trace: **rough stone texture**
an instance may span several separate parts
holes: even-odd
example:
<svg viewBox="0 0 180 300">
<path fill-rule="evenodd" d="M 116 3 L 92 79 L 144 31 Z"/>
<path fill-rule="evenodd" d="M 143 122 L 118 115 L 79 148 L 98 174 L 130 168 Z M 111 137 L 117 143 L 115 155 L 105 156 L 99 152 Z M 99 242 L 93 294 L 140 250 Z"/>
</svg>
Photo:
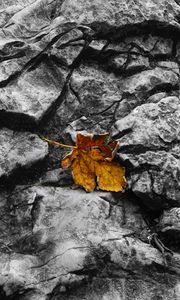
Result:
<svg viewBox="0 0 180 300">
<path fill-rule="evenodd" d="M 162 215 L 159 223 L 159 227 L 161 231 L 162 232 L 167 234 L 167 233 L 172 235 L 173 236 L 178 240 L 180 236 L 179 232 L 180 228 L 180 209 L 176 207 L 169 210 L 164 211 Z"/>
<path fill-rule="evenodd" d="M 11 175 L 15 170 L 21 167 L 29 167 L 33 164 L 41 160 L 43 160 L 48 153 L 48 146 L 39 138 L 35 134 L 27 133 L 15 132 L 8 129 L 0 129 L 0 138 L 1 142 L 0 149 L 0 177 L 7 177 Z"/>
<path fill-rule="evenodd" d="M 108 26 L 114 26 L 119 27 L 125 25 L 134 25 L 138 23 L 142 23 L 145 21 L 150 21 L 153 19 L 160 22 L 166 23 L 179 27 L 176 17 L 180 13 L 179 7 L 174 0 L 168 2 L 168 4 L 165 0 L 157 1 L 159 2 L 150 0 L 145 3 L 142 0 L 138 1 L 128 1 L 128 2 L 124 0 L 120 1 L 115 0 L 100 2 L 102 1 L 93 1 L 89 2 L 88 0 L 84 1 L 76 1 L 78 0 L 70 1 L 71 0 L 63 2 L 61 9 L 62 14 L 69 20 L 73 20 L 77 22 L 86 23 L 95 23 L 93 22 L 104 23 Z"/>
<path fill-rule="evenodd" d="M 77 0 L 2 0 L 0 4 L 0 263 L 0 299 L 41 300 L 82 300 L 180 300 L 180 236 L 179 231 L 180 183 L 180 87 L 179 83 L 180 45 L 180 1 L 168 0 L 103 0 Z M 116 158 L 125 167 L 128 184 L 127 191 L 122 194 L 97 191 L 88 194 L 82 189 L 71 189 L 72 179 L 70 172 L 60 169 L 60 160 L 66 151 L 46 144 L 39 138 L 38 134 L 67 143 L 72 143 L 75 139 L 77 131 L 98 133 L 109 132 L 122 143 Z"/>
<path fill-rule="evenodd" d="M 130 184 L 133 191 L 139 196 L 147 200 L 150 196 L 150 205 L 152 199 L 156 199 L 155 204 L 158 204 L 158 198 L 161 203 L 163 195 L 168 200 L 175 200 L 179 203 L 180 188 L 179 183 L 180 164 L 179 157 L 179 144 L 180 122 L 179 124 L 180 108 L 179 99 L 174 96 L 164 98 L 157 103 L 144 104 L 135 108 L 129 115 L 116 122 L 114 126 L 114 134 L 119 134 L 128 130 L 130 132 L 121 138 L 121 148 L 124 154 L 120 154 L 122 159 L 128 164 L 131 170 L 134 170 L 131 175 L 131 180 Z"/>
<path fill-rule="evenodd" d="M 45 64 L 41 64 L 37 70 L 33 70 L 27 73 L 8 87 L 1 89 L 1 100 L 0 107 L 1 111 L 12 112 L 22 114 L 26 114 L 31 117 L 36 121 L 40 120 L 45 112 L 50 106 L 55 101 L 59 94 L 59 89 L 63 84 L 63 75 L 59 73 L 54 75 L 51 69 L 49 69 Z"/>
<path fill-rule="evenodd" d="M 7 295 L 13 294 L 21 287 L 28 287 L 41 293 L 49 294 L 57 287 L 60 293 L 66 291 L 67 286 L 71 283 L 77 285 L 87 281 L 91 274 L 100 281 L 107 277 L 114 276 L 119 279 L 119 286 L 129 280 L 133 283 L 136 277 L 142 282 L 142 276 L 148 276 L 147 267 L 153 271 L 155 263 L 157 270 L 165 265 L 161 252 L 141 240 L 147 241 L 149 234 L 148 227 L 142 217 L 137 204 L 131 202 L 132 198 L 120 195 L 117 203 L 110 194 L 98 192 L 87 194 L 82 191 L 74 191 L 67 188 L 39 187 L 17 187 L 11 194 L 1 196 L 1 237 L 3 234 L 3 242 L 0 249 L 5 253 L 1 259 L 1 282 L 4 282 L 4 289 Z M 137 287 L 134 293 L 141 293 Z M 109 292 L 102 290 L 102 294 Z"/>
</svg>

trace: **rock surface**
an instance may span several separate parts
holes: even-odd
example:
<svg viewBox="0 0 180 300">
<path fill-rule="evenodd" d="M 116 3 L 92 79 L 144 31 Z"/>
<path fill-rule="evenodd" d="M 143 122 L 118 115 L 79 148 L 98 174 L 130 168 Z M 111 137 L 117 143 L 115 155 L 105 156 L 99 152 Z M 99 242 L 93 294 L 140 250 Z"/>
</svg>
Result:
<svg viewBox="0 0 180 300">
<path fill-rule="evenodd" d="M 88 276 L 93 276 L 95 280 L 103 281 L 107 277 L 118 278 L 120 287 L 123 280 L 143 280 L 142 271 L 148 276 L 147 267 L 158 272 L 164 267 L 164 261 L 160 252 L 147 243 L 149 232 L 148 227 L 141 215 L 138 205 L 132 202 L 132 198 L 120 195 L 117 203 L 111 194 L 96 192 L 92 195 L 78 190 L 74 191 L 68 188 L 38 187 L 18 186 L 11 194 L 3 195 L 1 199 L 1 231 L 4 236 L 1 250 L 5 252 L 1 260 L 1 282 L 4 282 L 4 289 L 7 295 L 13 294 L 21 287 L 28 287 L 45 295 L 51 293 L 57 287 L 61 295 L 72 282 L 76 286 L 88 280 Z M 134 293 L 141 293 L 138 289 Z"/>
<path fill-rule="evenodd" d="M 39 161 L 44 159 L 48 152 L 48 147 L 37 135 L 26 132 L 15 132 L 11 130 L 5 128 L 0 130 L 0 138 L 1 142 L 0 149 L 0 178 L 9 176 L 19 168 L 25 167 L 29 167 Z"/>
<path fill-rule="evenodd" d="M 87 0 L 83 1 L 71 0 L 3 0 L 0 4 L 0 299 L 41 300 L 78 299 L 95 300 L 180 300 L 180 219 L 179 215 L 180 199 L 180 87 L 179 83 L 180 23 L 180 2 L 176 0 L 136 0 L 130 1 L 120 0 Z M 70 172 L 61 170 L 59 161 L 67 151 L 45 144 L 38 136 L 40 134 L 56 140 L 71 144 L 75 138 L 77 131 L 100 133 L 110 132 L 114 139 L 119 139 L 121 145 L 116 159 L 125 166 L 128 185 L 125 193 L 113 193 L 97 191 L 88 194 L 82 189 L 71 189 L 72 179 Z"/>
<path fill-rule="evenodd" d="M 130 132 L 121 138 L 121 148 L 123 153 L 120 154 L 122 159 L 128 164 L 130 169 L 135 171 L 129 176 L 131 177 L 130 184 L 133 191 L 147 201 L 149 196 L 149 205 L 153 205 L 152 199 L 156 200 L 155 203 L 156 205 L 159 199 L 161 206 L 163 195 L 166 200 L 172 200 L 178 202 L 175 204 L 179 206 L 179 198 L 180 192 L 178 175 L 180 171 L 179 150 L 180 118 L 180 106 L 179 99 L 174 96 L 169 97 L 165 97 L 157 103 L 152 103 L 144 104 L 135 108 L 129 115 L 116 122 L 114 126 L 114 134 L 119 134 L 128 130 Z"/>
</svg>

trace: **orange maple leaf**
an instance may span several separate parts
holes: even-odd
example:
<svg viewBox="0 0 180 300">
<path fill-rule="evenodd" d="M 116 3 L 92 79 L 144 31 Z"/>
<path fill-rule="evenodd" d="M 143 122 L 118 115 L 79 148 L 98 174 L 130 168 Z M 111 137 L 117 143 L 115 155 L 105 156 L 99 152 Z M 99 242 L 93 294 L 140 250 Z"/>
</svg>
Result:
<svg viewBox="0 0 180 300">
<path fill-rule="evenodd" d="M 90 134 L 84 135 L 80 133 L 77 133 L 76 140 L 76 146 L 65 145 L 48 139 L 44 138 L 43 139 L 52 144 L 59 145 L 57 146 L 72 148 L 72 150 L 69 154 L 64 157 L 61 163 L 62 168 L 71 168 L 73 177 L 75 184 L 79 185 L 84 187 L 86 191 L 90 192 L 94 191 L 97 184 L 101 190 L 114 191 L 116 192 L 125 190 L 126 185 L 125 172 L 125 168 L 120 165 L 116 162 L 112 161 L 119 147 L 119 142 L 114 140 L 110 140 L 110 137 L 108 133 L 99 135 L 94 135 Z"/>
</svg>

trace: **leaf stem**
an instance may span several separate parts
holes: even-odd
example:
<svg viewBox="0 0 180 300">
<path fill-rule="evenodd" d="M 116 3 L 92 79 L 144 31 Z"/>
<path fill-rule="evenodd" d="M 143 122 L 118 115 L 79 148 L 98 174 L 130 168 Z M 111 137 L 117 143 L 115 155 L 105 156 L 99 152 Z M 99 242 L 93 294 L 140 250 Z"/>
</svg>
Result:
<svg viewBox="0 0 180 300">
<path fill-rule="evenodd" d="M 40 136 L 41 139 L 49 143 L 50 144 L 65 148 L 77 149 L 77 147 L 75 146 L 63 144 L 56 141 L 51 140 L 46 138 L 42 136 Z"/>
</svg>

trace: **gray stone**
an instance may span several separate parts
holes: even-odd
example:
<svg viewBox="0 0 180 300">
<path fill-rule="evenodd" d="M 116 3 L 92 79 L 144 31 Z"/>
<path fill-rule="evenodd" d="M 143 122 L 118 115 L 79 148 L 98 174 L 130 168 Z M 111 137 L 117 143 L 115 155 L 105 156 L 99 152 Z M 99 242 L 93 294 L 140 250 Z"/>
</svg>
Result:
<svg viewBox="0 0 180 300">
<path fill-rule="evenodd" d="M 160 101 L 161 99 L 166 98 L 167 94 L 164 92 L 159 92 L 161 93 L 154 94 L 147 99 L 147 103 L 153 102 L 156 103 Z"/>
<path fill-rule="evenodd" d="M 88 114 L 98 113 L 98 109 L 100 111 L 106 108 L 110 105 L 115 101 L 119 101 L 121 99 L 122 91 L 120 90 L 120 86 L 121 82 L 112 74 L 108 74 L 98 68 L 91 67 L 82 65 L 79 69 L 73 73 L 70 84 L 73 89 L 78 95 L 80 104 L 83 109 L 84 113 L 87 111 Z"/>
<path fill-rule="evenodd" d="M 62 38 L 58 40 L 58 42 L 53 45 L 53 49 L 49 52 L 53 55 L 53 54 L 58 58 L 64 60 L 67 65 L 72 65 L 73 61 L 75 60 L 82 50 L 84 45 L 83 35 L 81 31 L 77 29 L 72 29 L 70 32 L 63 36 L 62 37 Z"/>
<path fill-rule="evenodd" d="M 131 132 L 121 138 L 121 146 L 126 147 L 134 146 L 139 145 L 143 148 L 144 147 L 151 149 L 165 147 L 170 143 L 174 141 L 179 141 L 179 137 L 180 125 L 179 121 L 180 105 L 179 99 L 174 96 L 164 98 L 157 103 L 152 103 L 144 104 L 135 108 L 132 113 L 127 116 L 121 120 L 117 121 L 114 126 L 115 128 L 113 134 L 117 134 L 129 128 Z"/>
<path fill-rule="evenodd" d="M 4 26 L 9 20 L 12 16 L 23 8 L 23 6 L 19 5 L 14 5 L 7 7 L 2 7 L 2 4 L 0 4 L 0 28 Z"/>
<path fill-rule="evenodd" d="M 180 209 L 179 207 L 175 207 L 168 210 L 165 210 L 162 215 L 160 221 L 158 225 L 160 230 L 160 231 L 164 233 L 173 236 L 177 241 L 180 237 Z"/>
<path fill-rule="evenodd" d="M 162 22 L 162 23 L 166 22 L 179 28 L 179 24 L 176 20 L 176 16 L 179 12 L 180 8 L 175 1 L 171 0 L 168 4 L 168 11 L 166 7 L 166 2 L 163 0 L 157 2 L 157 1 L 150 0 L 145 3 L 142 1 L 133 1 L 128 2 L 124 0 L 119 1 L 115 0 L 109 1 L 104 1 L 102 4 L 96 1 L 90 2 L 88 0 L 78 2 L 74 1 L 65 1 L 62 5 L 61 12 L 68 20 L 72 20 L 88 24 L 93 22 L 97 22 L 101 24 L 105 23 L 110 26 L 114 26 L 119 27 L 128 24 L 133 24 L 142 23 L 153 18 L 157 21 Z M 92 6 L 94 12 L 92 15 Z M 131 11 L 131 14 L 128 12 Z M 76 7 L 76 9 L 72 8 Z"/>
<path fill-rule="evenodd" d="M 9 77 L 17 72 L 20 72 L 25 64 L 27 60 L 23 58 L 17 58 L 19 59 L 14 59 L 1 62 L 0 65 L 0 82 L 8 80 Z"/>
<path fill-rule="evenodd" d="M 172 70 L 174 72 L 178 75 L 179 75 L 179 66 L 176 62 L 166 61 L 160 61 L 159 63 L 158 61 L 158 66 L 162 68 Z"/>
<path fill-rule="evenodd" d="M 132 54 L 129 59 L 127 55 L 120 55 L 116 56 L 110 60 L 109 64 L 113 70 L 118 71 L 131 71 L 135 72 L 146 69 L 149 67 L 149 59 L 146 57 L 145 57 L 138 55 Z"/>
<path fill-rule="evenodd" d="M 36 69 L 22 75 L 14 82 L 10 85 L 1 89 L 0 110 L 3 111 L 14 113 L 24 114 L 31 118 L 36 122 L 40 121 L 45 113 L 55 101 L 59 95 L 62 89 L 64 82 L 64 76 L 60 70 L 54 73 L 45 63 L 41 63 L 41 65 Z"/>
<path fill-rule="evenodd" d="M 89 45 L 90 48 L 96 51 L 102 51 L 105 46 L 107 43 L 107 41 L 105 40 L 99 40 L 101 41 L 97 40 L 93 40 Z"/>
<path fill-rule="evenodd" d="M 4 243 L 0 245 L 4 254 L 1 255 L 0 273 L 0 283 L 7 295 L 10 295 L 27 286 L 31 289 L 46 294 L 51 293 L 56 286 L 72 285 L 75 281 L 80 284 L 87 274 L 93 270 L 97 270 L 97 264 L 101 262 L 98 272 L 103 275 L 103 271 L 106 266 L 109 274 L 118 274 L 126 277 L 129 272 L 138 272 L 140 277 L 143 268 L 151 268 L 155 264 L 163 266 L 163 258 L 160 252 L 147 243 L 141 241 L 142 232 L 146 233 L 146 240 L 147 242 L 149 233 L 147 225 L 138 211 L 138 206 L 119 194 L 119 202 L 109 193 L 96 192 L 88 194 L 83 191 L 64 188 L 43 187 L 39 186 L 29 187 L 22 186 L 17 188 L 9 195 L 3 195 L 1 198 L 1 216 L 0 220 Z M 86 274 L 80 276 L 77 274 L 86 269 Z M 107 261 L 102 262 L 105 255 L 107 256 Z M 134 238 L 134 233 L 140 238 Z"/>
<path fill-rule="evenodd" d="M 67 185 L 72 184 L 72 180 L 69 169 L 68 171 L 67 169 L 66 171 L 60 168 L 56 169 L 55 169 L 47 171 L 40 179 L 39 182 L 40 185 L 51 186 L 62 186 L 68 183 L 69 184 Z"/>
<path fill-rule="evenodd" d="M 3 9 L 9 8 L 10 6 L 10 8 L 16 6 L 16 7 L 20 6 L 19 7 L 23 8 L 23 7 L 27 6 L 36 1 L 37 0 L 28 0 L 25 2 L 22 0 L 18 0 L 18 6 L 17 4 L 14 0 L 3 0 L 0 4 L 0 8 Z"/>
<path fill-rule="evenodd" d="M 179 62 L 180 56 L 180 42 L 177 42 L 176 49 L 176 56 Z"/>
<path fill-rule="evenodd" d="M 120 155 L 123 160 L 130 165 L 132 169 L 137 170 L 137 174 L 131 176 L 130 185 L 134 192 L 145 200 L 149 197 L 151 199 L 159 199 L 160 203 L 162 202 L 162 194 L 167 199 L 179 202 L 180 189 L 179 182 L 180 160 L 178 142 L 179 144 L 179 135 L 180 129 L 179 118 L 180 108 L 179 99 L 176 97 L 165 97 L 157 103 L 151 103 L 142 105 L 136 108 L 131 114 L 115 123 L 114 135 L 117 135 L 128 130 L 130 131 L 121 138 L 121 146 L 120 150 L 123 149 L 123 153 Z M 159 202 L 146 201 L 146 203 L 152 207 Z M 143 171 L 146 166 L 147 171 Z"/>
<path fill-rule="evenodd" d="M 49 25 L 51 20 L 50 17 L 51 12 L 54 8 L 56 4 L 55 1 L 43 0 L 39 1 L 31 1 L 27 7 L 25 7 L 16 13 L 9 19 L 4 28 L 6 35 L 12 35 L 20 37 L 31 37 L 35 32 L 37 33 L 44 28 L 44 27 Z"/>
<path fill-rule="evenodd" d="M 152 56 L 161 55 L 171 55 L 172 52 L 173 42 L 171 39 L 166 39 L 164 38 L 151 35 L 145 35 L 141 37 L 137 36 L 132 38 L 130 37 L 126 39 L 125 38 L 126 48 L 129 44 L 132 48 L 132 42 L 134 46 L 134 49 L 141 49 Z"/>
<path fill-rule="evenodd" d="M 2 183 L 0 194 L 0 298 L 16 298 L 20 300 L 103 300 L 177 300 L 180 296 L 179 278 L 180 272 L 179 237 L 180 175 L 180 151 L 179 142 L 180 132 L 179 55 L 180 9 L 179 0 L 129 0 L 91 0 L 58 0 L 2 0 L 0 5 L 0 174 Z M 99 134 L 110 132 L 114 138 L 120 140 L 120 149 L 115 159 L 125 165 L 128 187 L 125 193 L 94 192 L 90 193 L 73 186 L 71 172 L 60 169 L 60 161 L 67 151 L 48 145 L 31 132 L 39 132 L 49 138 L 69 144 L 74 141 L 77 131 Z M 161 243 L 174 250 L 172 255 Z M 159 246 L 153 238 L 158 233 Z M 20 171 L 22 176 L 14 178 Z M 28 172 L 24 170 L 34 165 Z M 18 181 L 19 186 L 14 185 Z"/>
<path fill-rule="evenodd" d="M 22 133 L 20 132 L 16 132 L 6 129 L 0 129 L 0 138 L 1 142 L 0 149 L 0 177 L 4 176 L 8 176 L 19 167 L 28 167 L 37 162 L 44 159 L 48 152 L 48 147 L 46 143 L 39 139 L 37 135 L 26 132 Z"/>
<path fill-rule="evenodd" d="M 171 85 L 173 88 L 178 82 L 178 77 L 175 72 L 169 70 L 165 70 L 161 68 L 157 67 L 155 69 L 151 70 L 144 71 L 139 74 L 134 75 L 128 78 L 124 81 L 123 91 L 127 93 L 139 96 L 139 98 L 143 98 L 146 95 L 159 87 L 163 85 Z"/>
<path fill-rule="evenodd" d="M 73 73 L 70 84 L 73 90 L 78 96 L 79 106 L 76 100 L 78 111 L 83 111 L 83 115 L 89 119 L 93 123 L 92 127 L 98 129 L 94 124 L 99 120 L 101 130 L 103 130 L 103 116 L 100 112 L 105 110 L 106 114 L 104 116 L 106 118 L 105 123 L 112 122 L 114 111 L 116 111 L 116 119 L 126 115 L 135 107 L 144 102 L 144 97 L 151 93 L 155 89 L 163 85 L 172 85 L 172 87 L 176 86 L 178 82 L 178 76 L 173 72 L 168 70 L 164 70 L 160 68 L 156 68 L 153 70 L 144 71 L 140 73 L 129 77 L 124 80 L 116 78 L 112 73 L 107 76 L 107 73 L 97 68 L 93 68 L 81 65 L 81 68 Z M 94 123 L 91 115 L 97 116 Z"/>
</svg>

